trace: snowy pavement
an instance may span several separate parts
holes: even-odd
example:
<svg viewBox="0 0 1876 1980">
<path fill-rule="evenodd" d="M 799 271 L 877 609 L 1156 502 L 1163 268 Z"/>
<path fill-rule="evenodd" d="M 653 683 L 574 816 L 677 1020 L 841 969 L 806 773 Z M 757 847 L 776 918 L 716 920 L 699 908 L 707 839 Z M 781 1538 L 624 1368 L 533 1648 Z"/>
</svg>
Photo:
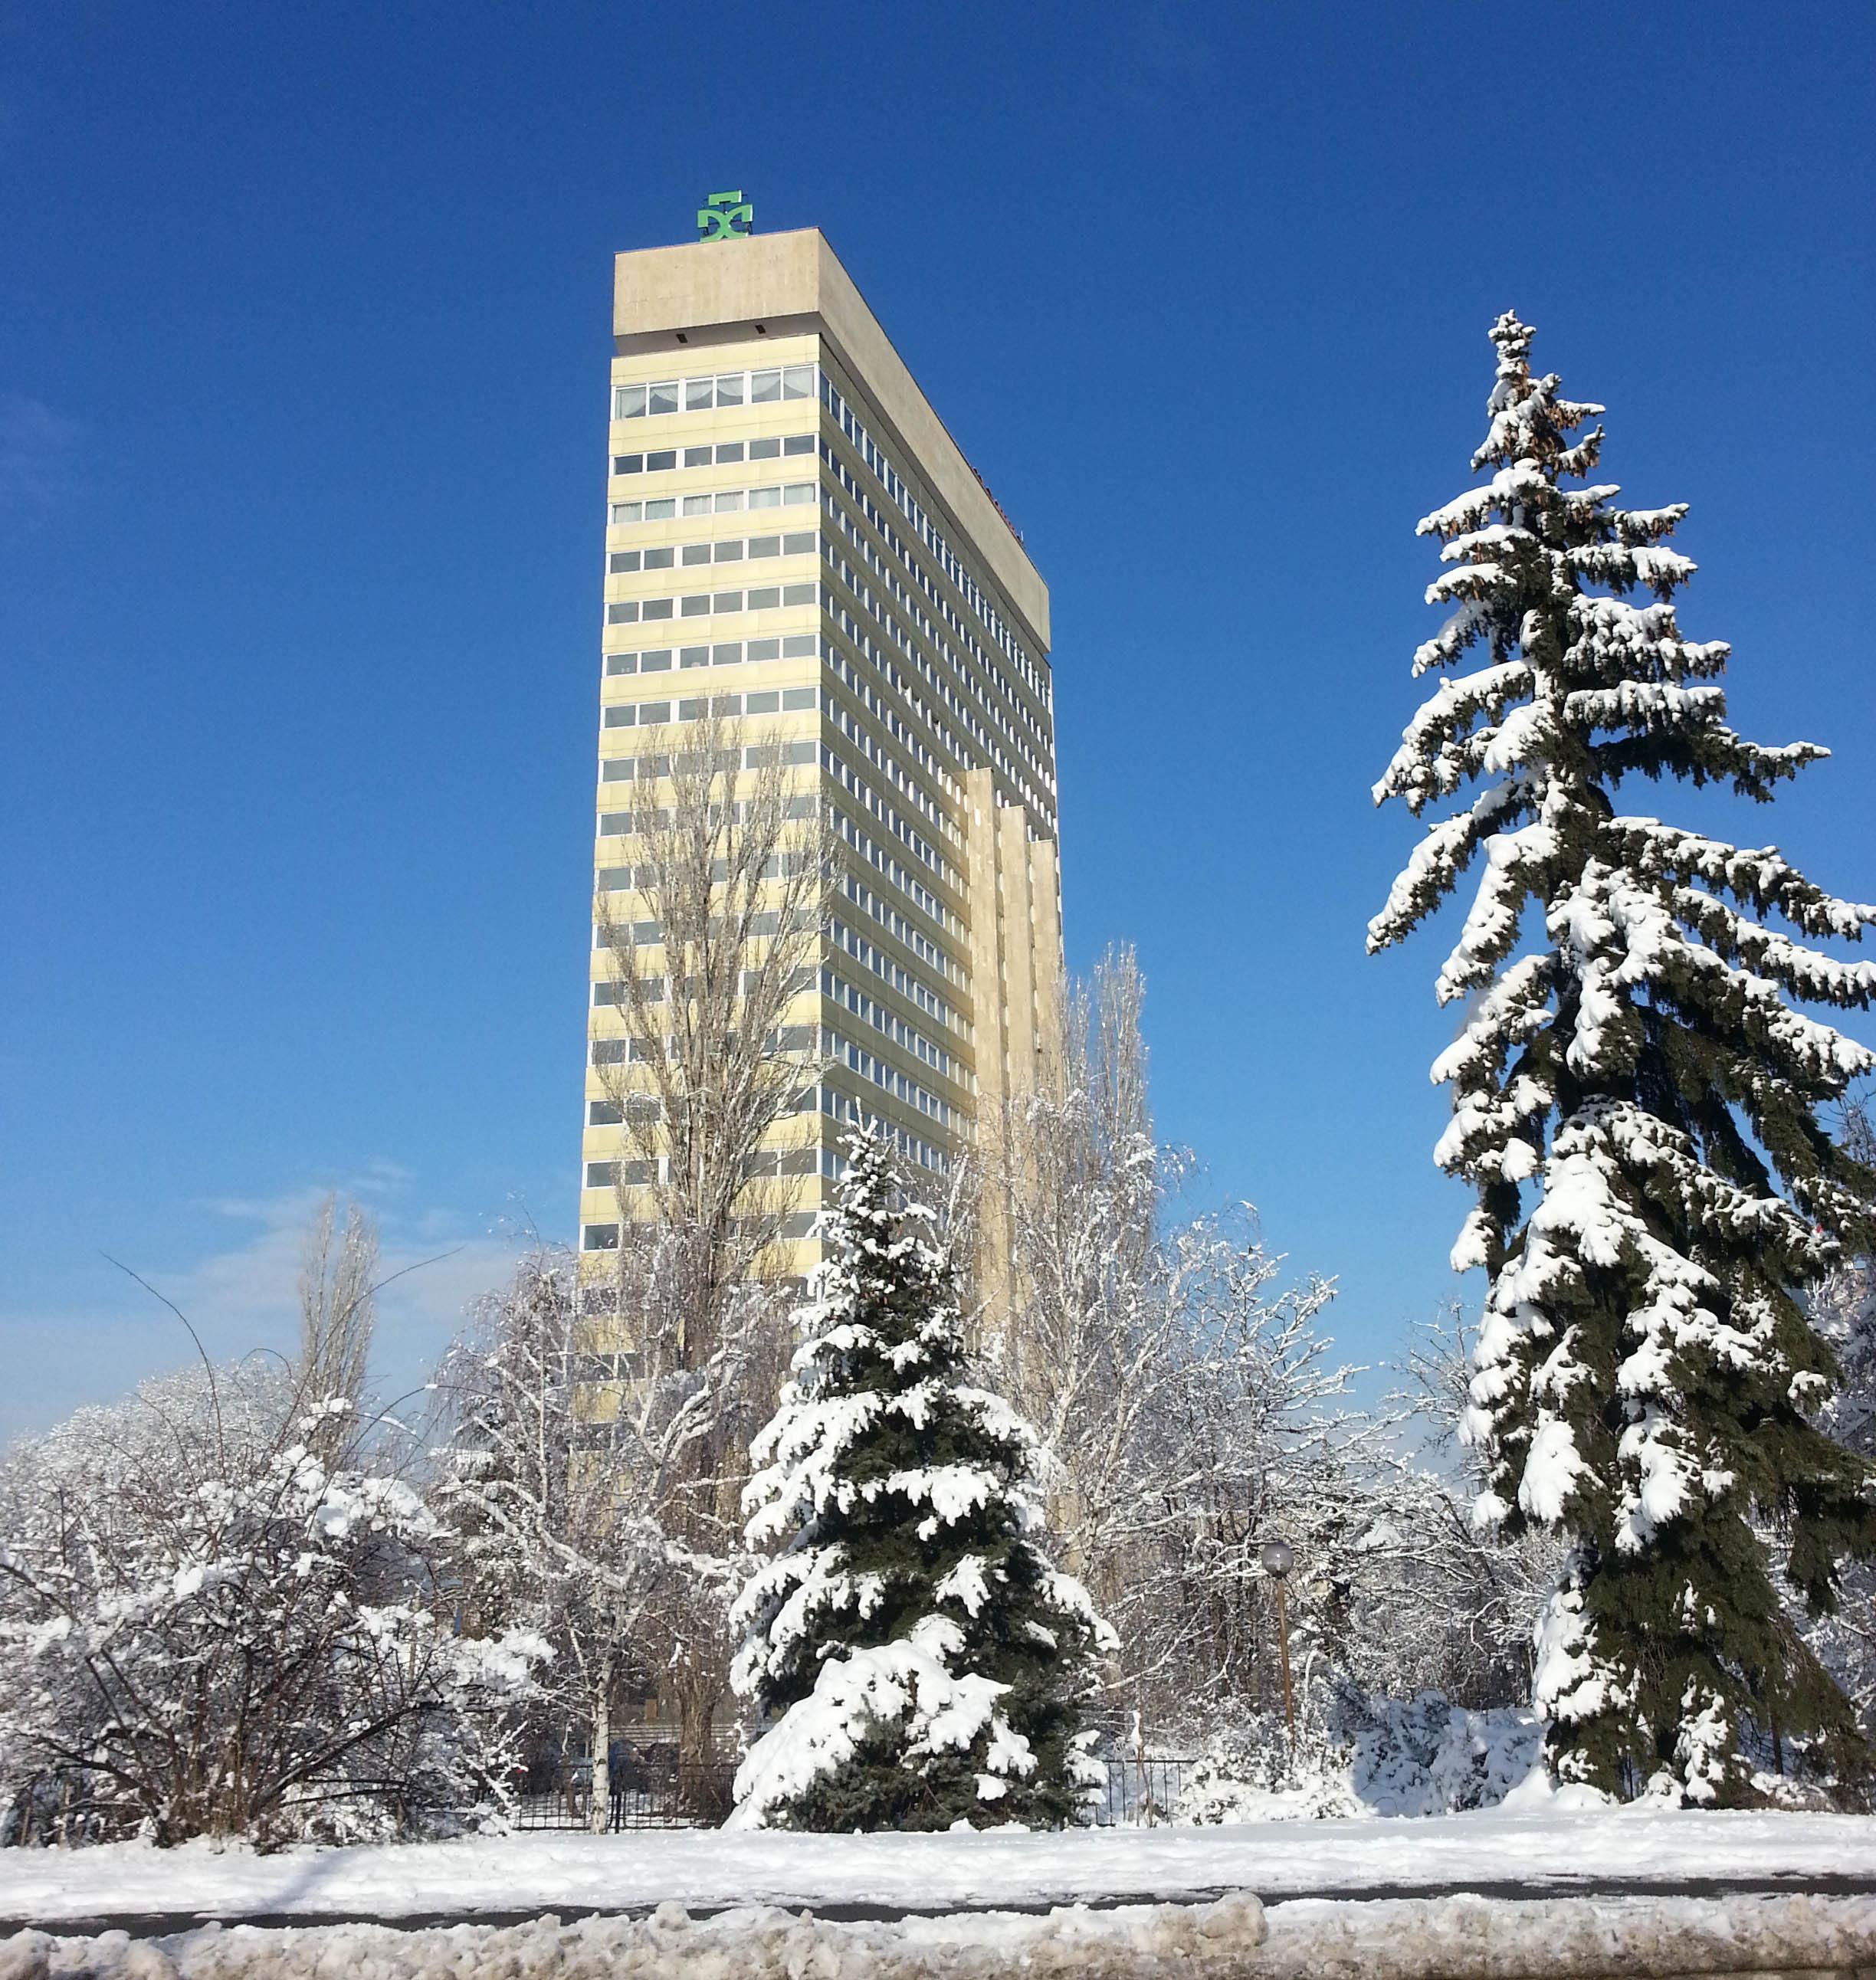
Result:
<svg viewBox="0 0 1876 1980">
<path fill-rule="evenodd" d="M 1666 1892 L 1731 1883 L 1876 1882 L 1876 1818 L 1809 1813 L 1692 1812 L 1636 1806 L 1619 1809 L 1500 1809 L 1418 1819 L 1360 1819 L 1176 1829 L 836 1836 L 699 1831 L 513 1835 L 435 1844 L 292 1849 L 271 1855 L 196 1843 L 165 1852 L 141 1845 L 0 1850 L 0 1921 L 37 1924 L 132 1917 L 406 1919 L 647 1910 L 672 1901 L 697 1912 L 761 1904 L 865 1914 L 1196 1897 L 1240 1889 L 1269 1899 L 1323 1892 L 1478 1890 L 1512 1885 L 1558 1892 L 1645 1882 Z"/>
</svg>

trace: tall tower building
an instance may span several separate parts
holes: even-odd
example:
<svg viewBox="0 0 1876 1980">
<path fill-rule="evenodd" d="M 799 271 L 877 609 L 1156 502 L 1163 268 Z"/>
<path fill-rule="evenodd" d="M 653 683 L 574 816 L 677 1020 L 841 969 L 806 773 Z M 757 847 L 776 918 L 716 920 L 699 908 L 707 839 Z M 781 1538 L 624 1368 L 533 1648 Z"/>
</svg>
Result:
<svg viewBox="0 0 1876 1980">
<path fill-rule="evenodd" d="M 1047 591 L 1016 533 L 939 418 L 820 233 L 814 231 L 712 239 L 617 257 L 595 840 L 595 909 L 580 1225 L 584 1271 L 604 1272 L 646 1168 L 619 1116 L 622 1039 L 616 956 L 597 930 L 635 921 L 654 968 L 659 931 L 641 892 L 644 823 L 698 724 L 730 719 L 786 762 L 797 816 L 817 807 L 830 824 L 843 869 L 831 926 L 788 1012 L 785 1036 L 802 1061 L 800 1098 L 767 1138 L 787 1204 L 775 1271 L 801 1274 L 813 1262 L 813 1220 L 830 1187 L 847 1124 L 876 1121 L 942 1193 L 943 1178 L 975 1127 L 1048 1069 L 1059 1048 L 1063 977 Z M 989 1290 L 1001 1290 L 1000 1218 L 984 1218 Z"/>
</svg>

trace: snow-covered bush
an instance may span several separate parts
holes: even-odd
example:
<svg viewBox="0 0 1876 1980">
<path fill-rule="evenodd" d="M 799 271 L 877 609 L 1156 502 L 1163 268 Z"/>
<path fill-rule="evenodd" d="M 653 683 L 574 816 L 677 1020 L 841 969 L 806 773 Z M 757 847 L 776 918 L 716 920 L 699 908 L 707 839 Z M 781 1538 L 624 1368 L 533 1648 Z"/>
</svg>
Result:
<svg viewBox="0 0 1876 1980">
<path fill-rule="evenodd" d="M 23 1812 L 56 1806 L 61 1833 L 92 1837 L 142 1833 L 163 1844 L 200 1835 L 341 1839 L 451 1829 L 498 1816 L 503 1806 L 508 1706 L 540 1646 L 521 1637 L 481 1642 L 461 1636 L 431 1572 L 441 1530 L 411 1487 L 366 1462 L 360 1438 L 331 1434 L 340 1404 L 308 1404 L 299 1384 L 251 1364 L 148 1383 L 125 1404 L 88 1410 L 7 1457 L 0 1483 L 0 1792 Z"/>
<path fill-rule="evenodd" d="M 737 1824 L 837 1830 L 1061 1825 L 1105 1776 L 1087 1758 L 1079 1715 L 1097 1650 L 1111 1640 L 1079 1583 L 1052 1569 L 1037 1545 L 1034 1432 L 1001 1398 L 970 1383 L 950 1259 L 922 1205 L 895 1206 L 900 1181 L 883 1141 L 860 1135 L 827 1225 L 828 1252 L 798 1317 L 804 1337 L 776 1415 L 753 1444 L 749 1538 L 781 1548 L 751 1579 L 735 1612 L 750 1633 L 734 1667 L 738 1689 L 775 1722 L 753 1746 L 738 1776 Z"/>
<path fill-rule="evenodd" d="M 1409 1700 L 1372 1699 L 1345 1689 L 1336 1695 L 1331 1725 L 1302 1724 L 1293 1766 L 1286 1751 L 1282 1719 L 1248 1721 L 1217 1739 L 1185 1779 L 1173 1819 L 1194 1824 L 1346 1815 L 1429 1816 L 1495 1806 L 1527 1779 L 1540 1760 L 1543 1727 L 1532 1713 L 1515 1707 L 1474 1711 L 1453 1706 L 1441 1692 L 1427 1692 Z"/>
</svg>

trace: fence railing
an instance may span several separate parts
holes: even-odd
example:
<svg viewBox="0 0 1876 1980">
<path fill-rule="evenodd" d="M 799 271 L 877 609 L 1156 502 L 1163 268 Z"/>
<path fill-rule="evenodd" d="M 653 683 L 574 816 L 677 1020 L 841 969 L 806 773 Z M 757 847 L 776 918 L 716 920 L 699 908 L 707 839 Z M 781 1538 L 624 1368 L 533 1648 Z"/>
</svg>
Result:
<svg viewBox="0 0 1876 1980">
<path fill-rule="evenodd" d="M 734 1762 L 650 1767 L 629 1764 L 615 1768 L 609 1792 L 607 1829 L 615 1831 L 690 1826 L 715 1827 L 726 1819 L 733 1803 Z M 516 1796 L 515 1826 L 523 1830 L 587 1830 L 590 1826 L 592 1783 L 590 1761 L 567 1762 L 551 1786 L 531 1787 Z"/>
<path fill-rule="evenodd" d="M 1167 1822 L 1179 1798 L 1186 1776 L 1197 1763 L 1192 1757 L 1136 1759 L 1113 1756 L 1106 1762 L 1106 1783 L 1100 1796 L 1091 1803 L 1087 1821 L 1093 1826 L 1155 1826 Z"/>
<path fill-rule="evenodd" d="M 733 1807 L 735 1762 L 725 1761 L 700 1765 L 654 1766 L 627 1762 L 614 1768 L 606 1828 L 611 1831 L 720 1826 Z M 1190 1758 L 1109 1758 L 1105 1785 L 1082 1819 L 1089 1826 L 1153 1826 L 1169 1821 L 1195 1761 Z M 590 1761 L 566 1762 L 551 1785 L 537 1785 L 516 1797 L 515 1823 L 521 1830 L 585 1831 L 590 1828 L 591 1770 Z"/>
</svg>

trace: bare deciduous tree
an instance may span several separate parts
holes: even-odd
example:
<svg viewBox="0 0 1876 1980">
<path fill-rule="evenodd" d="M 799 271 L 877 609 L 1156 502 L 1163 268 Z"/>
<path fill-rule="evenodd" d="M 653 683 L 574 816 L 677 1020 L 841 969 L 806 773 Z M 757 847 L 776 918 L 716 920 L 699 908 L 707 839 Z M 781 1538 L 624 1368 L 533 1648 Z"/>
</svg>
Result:
<svg viewBox="0 0 1876 1980">
<path fill-rule="evenodd" d="M 1367 1682 L 1397 1693 L 1436 1687 L 1462 1706 L 1482 1707 L 1528 1698 L 1535 1657 L 1534 1624 L 1555 1580 L 1562 1550 L 1554 1538 L 1533 1533 L 1514 1543 L 1475 1529 L 1469 1510 L 1483 1480 L 1477 1455 L 1459 1434 L 1469 1399 L 1472 1331 L 1456 1301 L 1434 1323 L 1417 1330 L 1399 1372 L 1404 1378 L 1385 1412 L 1403 1435 L 1375 1484 L 1378 1517 L 1368 1538 Z"/>
<path fill-rule="evenodd" d="M 1089 984 L 1076 984 L 1068 1000 L 1060 1086 L 1014 1095 L 980 1143 L 991 1187 L 1007 1206 L 1015 1303 L 992 1345 L 1006 1365 L 1012 1397 L 1037 1425 L 1060 1467 L 1050 1504 L 1070 1567 L 1085 1579 L 1098 1605 L 1110 1608 L 1116 1596 L 1107 1533 L 1119 1507 L 1135 1492 L 1136 1446 L 1180 1319 L 1166 1298 L 1158 1230 L 1168 1161 L 1155 1146 L 1146 1098 L 1146 1050 L 1139 1023 L 1143 986 L 1133 950 L 1124 948 L 1103 955 Z"/>
<path fill-rule="evenodd" d="M 599 945 L 611 958 L 607 987 L 620 1013 L 619 1051 L 598 1066 L 629 1151 L 617 1177 L 621 1228 L 650 1221 L 658 1232 L 667 1288 L 661 1312 L 675 1331 L 658 1348 L 687 1367 L 709 1355 L 734 1293 L 755 1277 L 780 1232 L 786 1197 L 776 1187 L 772 1131 L 797 1108 L 817 1040 L 810 1027 L 787 1025 L 791 1005 L 814 982 L 839 869 L 815 790 L 794 791 L 783 746 L 771 739 L 752 741 L 743 724 L 711 719 L 686 727 L 686 748 L 669 757 L 667 776 L 639 782 L 632 828 L 640 854 L 630 875 L 642 915 L 623 915 L 617 890 L 601 889 L 595 908 Z"/>
<path fill-rule="evenodd" d="M 1836 1357 L 1842 1372 L 1841 1385 L 1818 1419 L 1831 1436 L 1864 1458 L 1876 1458 L 1876 1257 L 1867 1254 L 1846 1260 L 1818 1287 L 1811 1301 L 1811 1319 Z M 1814 1620 L 1804 1615 L 1799 1600 L 1788 1590 L 1787 1610 L 1851 1701 L 1868 1739 L 1876 1747 L 1876 1563 L 1852 1561 L 1843 1566 L 1843 1596 L 1834 1614 Z M 1872 1097 L 1866 1090 L 1848 1097 L 1842 1108 L 1837 1138 L 1854 1160 L 1876 1168 L 1876 1120 L 1872 1120 Z"/>
<path fill-rule="evenodd" d="M 507 1626 L 539 1632 L 554 1653 L 544 1678 L 547 1701 L 561 1720 L 589 1724 L 593 1744 L 592 1826 L 604 1827 L 608 1809 L 607 1757 L 612 1701 L 636 1652 L 644 1613 L 671 1566 L 671 1549 L 659 1518 L 664 1484 L 657 1452 L 642 1447 L 632 1418 L 608 1406 L 608 1391 L 584 1351 L 572 1260 L 544 1250 L 523 1259 L 509 1285 L 480 1303 L 471 1331 L 447 1353 L 437 1377 L 444 1407 L 444 1475 L 437 1496 L 456 1538 L 465 1623 L 478 1633 Z"/>
<path fill-rule="evenodd" d="M 337 1216 L 336 1198 L 330 1193 L 318 1207 L 307 1236 L 298 1288 L 300 1311 L 300 1380 L 309 1400 L 324 1404 L 342 1404 L 356 1413 L 364 1397 L 370 1350 L 374 1326 L 379 1241 L 375 1223 L 356 1201 L 347 1203 L 342 1220 Z M 343 1411 L 330 1410 L 321 1434 L 330 1445 L 333 1437 L 349 1435 L 343 1424 Z"/>
<path fill-rule="evenodd" d="M 727 1639 L 715 1620 L 735 1590 L 727 1561 L 740 1551 L 739 1500 L 750 1434 L 766 1417 L 782 1371 L 783 1302 L 772 1281 L 790 1198 L 777 1132 L 813 1089 L 819 1035 L 812 1020 L 790 1022 L 792 1008 L 817 979 L 840 864 L 814 779 L 797 790 L 787 746 L 746 724 L 713 719 L 686 726 L 684 747 L 637 782 L 630 889 L 602 888 L 596 901 L 597 938 L 610 965 L 603 986 L 620 1015 L 617 1037 L 602 1041 L 597 1067 L 625 1145 L 617 1174 L 620 1235 L 609 1282 L 588 1281 L 587 1347 L 619 1353 L 619 1380 L 607 1395 L 620 1462 L 639 1469 L 630 1495 L 687 1560 L 645 1622 L 680 1719 L 681 1759 L 694 1764 L 709 1756 L 711 1712 L 727 1693 Z"/>
<path fill-rule="evenodd" d="M 1258 1688 L 1274 1637 L 1257 1549 L 1279 1525 L 1314 1578 L 1326 1550 L 1352 1527 L 1344 1396 L 1351 1371 L 1333 1364 L 1315 1321 L 1332 1289 L 1320 1280 L 1283 1291 L 1272 1288 L 1282 1262 L 1264 1250 L 1242 1214 L 1166 1226 L 1169 1198 L 1187 1172 L 1186 1158 L 1154 1144 L 1140 1023 L 1144 985 L 1131 950 L 1110 951 L 1069 1001 L 1060 1086 L 1014 1097 L 979 1156 L 1009 1208 L 1016 1294 L 999 1347 L 1012 1400 L 1039 1426 L 1059 1470 L 1049 1504 L 1069 1564 L 1083 1578 L 1125 1645 L 1116 1682 L 1138 1708 L 1151 1715 Z"/>
</svg>

